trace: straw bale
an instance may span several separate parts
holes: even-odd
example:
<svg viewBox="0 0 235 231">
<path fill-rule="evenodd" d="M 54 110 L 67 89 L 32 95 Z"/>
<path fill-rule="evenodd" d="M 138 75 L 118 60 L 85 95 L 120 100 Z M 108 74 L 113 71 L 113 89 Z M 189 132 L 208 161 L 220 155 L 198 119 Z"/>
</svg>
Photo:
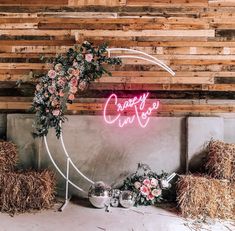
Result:
<svg viewBox="0 0 235 231">
<path fill-rule="evenodd" d="M 210 178 L 207 176 L 203 176 L 187 175 L 185 176 L 181 176 L 177 182 L 177 200 L 179 208 L 181 212 L 184 217 L 197 218 L 204 218 L 209 217 L 213 218 L 230 219 L 235 219 L 235 184 L 226 180 L 222 180 Z"/>
</svg>

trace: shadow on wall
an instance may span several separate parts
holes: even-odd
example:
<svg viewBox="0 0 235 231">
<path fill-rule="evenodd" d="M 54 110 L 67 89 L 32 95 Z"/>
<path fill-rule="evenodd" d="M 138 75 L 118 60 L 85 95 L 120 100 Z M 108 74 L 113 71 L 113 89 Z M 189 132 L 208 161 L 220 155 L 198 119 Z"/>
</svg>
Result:
<svg viewBox="0 0 235 231">
<path fill-rule="evenodd" d="M 6 140 L 4 139 L 6 139 L 6 135 L 7 121 L 7 115 L 5 114 L 0 114 L 0 139 Z"/>
<path fill-rule="evenodd" d="M 196 153 L 191 159 L 189 162 L 188 166 L 189 172 L 194 173 L 198 172 L 201 173 L 205 172 L 205 167 L 206 159 L 208 152 L 207 148 L 205 147 L 206 148 L 199 153 Z"/>
</svg>

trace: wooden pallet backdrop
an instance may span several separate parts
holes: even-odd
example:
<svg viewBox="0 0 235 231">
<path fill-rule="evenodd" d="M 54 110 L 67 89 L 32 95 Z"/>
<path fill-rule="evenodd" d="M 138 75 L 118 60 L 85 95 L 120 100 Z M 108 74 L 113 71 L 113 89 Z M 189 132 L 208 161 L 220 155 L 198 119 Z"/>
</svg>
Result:
<svg viewBox="0 0 235 231">
<path fill-rule="evenodd" d="M 124 47 L 136 49 L 146 52 L 162 60 L 176 72 L 176 76 L 172 77 L 160 68 L 143 61 L 131 59 L 125 60 L 123 66 L 109 68 L 112 72 L 112 77 L 105 76 L 90 86 L 89 92 L 78 95 L 77 103 L 69 107 L 71 113 L 99 114 L 102 110 L 104 99 L 109 93 L 114 91 L 124 98 L 139 92 L 150 91 L 153 98 L 163 98 L 158 114 L 163 115 L 211 115 L 230 114 L 235 112 L 234 100 L 235 84 L 235 0 L 113 0 L 37 0 L 33 1 L 23 0 L 0 0 L 0 111 L 5 112 L 25 112 L 30 106 L 33 94 L 34 80 L 31 78 L 33 74 L 45 72 L 49 67 L 40 60 L 41 55 L 49 57 L 65 51 L 70 47 L 85 40 L 98 44 L 107 41 L 110 47 Z M 17 88 L 15 83 L 20 80 L 24 82 L 21 88 Z"/>
</svg>

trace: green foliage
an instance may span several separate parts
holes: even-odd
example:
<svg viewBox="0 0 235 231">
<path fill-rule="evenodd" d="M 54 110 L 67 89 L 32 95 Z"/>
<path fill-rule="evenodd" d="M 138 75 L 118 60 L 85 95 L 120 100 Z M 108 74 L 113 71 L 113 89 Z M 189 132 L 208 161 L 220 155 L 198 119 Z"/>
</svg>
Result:
<svg viewBox="0 0 235 231">
<path fill-rule="evenodd" d="M 101 77 L 106 73 L 110 75 L 112 74 L 104 67 L 104 64 L 113 65 L 121 65 L 121 59 L 107 56 L 107 44 L 103 44 L 98 47 L 94 47 L 90 42 L 84 41 L 81 46 L 74 46 L 74 48 L 70 48 L 65 55 L 60 54 L 53 58 L 46 61 L 52 63 L 53 67 L 48 73 L 38 78 L 39 81 L 36 87 L 35 94 L 32 105 L 32 109 L 36 113 L 34 126 L 35 128 L 34 136 L 42 136 L 47 135 L 50 128 L 55 128 L 57 138 L 59 138 L 61 133 L 61 123 L 65 123 L 66 119 L 65 115 L 67 107 L 67 103 L 72 103 L 79 88 L 82 91 L 87 89 L 90 83 Z M 46 59 L 41 56 L 42 61 Z"/>
</svg>

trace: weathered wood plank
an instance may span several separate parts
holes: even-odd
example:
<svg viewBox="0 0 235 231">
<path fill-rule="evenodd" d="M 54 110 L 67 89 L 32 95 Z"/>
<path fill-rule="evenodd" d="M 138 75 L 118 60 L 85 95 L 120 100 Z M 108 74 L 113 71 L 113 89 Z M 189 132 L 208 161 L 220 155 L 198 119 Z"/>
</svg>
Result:
<svg viewBox="0 0 235 231">
<path fill-rule="evenodd" d="M 115 46 L 122 47 L 154 47 L 152 48 L 160 47 L 164 47 L 168 48 L 174 47 L 172 48 L 179 47 L 214 47 L 212 48 L 221 47 L 235 47 L 235 42 L 234 40 L 230 41 L 206 41 L 208 40 L 195 41 L 195 38 L 188 37 L 186 41 L 185 40 L 181 41 L 175 41 L 177 37 L 173 37 L 173 41 L 169 41 L 170 36 L 169 38 L 168 36 L 167 40 L 157 41 L 139 41 L 132 38 L 121 39 L 115 38 L 110 38 L 109 37 L 108 42 L 111 47 Z M 96 44 L 100 44 L 104 42 L 105 41 L 105 37 L 94 38 L 94 36 L 85 36 L 84 38 Z M 79 37 L 76 38 L 79 39 Z"/>
<path fill-rule="evenodd" d="M 111 37 L 140 36 L 144 37 L 155 36 L 168 36 L 179 37 L 177 36 L 184 37 L 182 36 L 189 37 L 213 37 L 215 36 L 215 32 L 212 28 L 212 30 L 151 30 L 135 31 L 105 30 L 79 30 L 81 31 L 72 30 L 72 34 L 74 34 L 77 41 L 78 40 L 80 35 L 89 37 L 96 36 L 94 37 L 100 36 L 107 37 Z"/>
<path fill-rule="evenodd" d="M 101 79 L 97 80 L 97 82 L 102 83 L 122 83 L 126 84 L 127 83 L 146 84 L 157 84 L 155 83 L 164 84 L 212 84 L 214 83 L 214 79 L 210 77 L 199 77 L 195 78 L 175 77 L 143 77 L 145 78 L 139 77 L 102 77 Z"/>
<path fill-rule="evenodd" d="M 103 83 L 124 83 L 122 82 L 131 83 L 168 83 L 175 84 L 179 83 L 186 84 L 206 84 L 206 83 L 210 84 L 214 82 L 214 78 L 227 79 L 226 82 L 228 84 L 231 78 L 231 84 L 233 80 L 232 80 L 235 76 L 235 72 L 177 72 L 176 77 L 172 77 L 169 73 L 163 71 L 159 72 L 155 72 L 147 71 L 143 72 L 131 71 L 113 71 L 111 77 L 106 75 L 97 81 Z M 16 81 L 20 80 L 29 81 L 34 81 L 29 77 L 37 73 L 35 69 L 33 72 L 27 69 L 0 69 L 0 81 Z M 43 73 L 43 71 L 39 70 L 40 73 Z"/>
<path fill-rule="evenodd" d="M 90 89 L 101 90 L 124 90 L 128 91 L 135 90 L 145 90 L 154 91 L 159 90 L 180 91 L 235 91 L 235 84 L 133 84 L 125 83 L 127 84 L 120 83 L 122 84 L 117 84 L 111 83 L 113 84 L 101 83 L 93 83 L 90 85 Z"/>
<path fill-rule="evenodd" d="M 39 0 L 35 1 L 23 0 L 0 0 L 0 5 L 15 6 L 23 6 L 21 5 L 28 6 L 41 6 L 56 5 L 60 5 L 60 6 L 64 5 L 68 5 L 68 0 L 58 0 L 54 1 L 50 0 Z"/>
<path fill-rule="evenodd" d="M 235 111 L 234 101 L 219 102 L 217 101 L 190 100 L 186 101 L 178 100 L 172 100 L 171 102 L 164 100 L 160 100 L 160 106 L 158 110 L 151 115 L 153 116 L 157 116 L 160 114 L 170 114 L 174 115 L 180 113 L 178 114 L 185 115 L 191 114 L 193 115 L 198 113 L 205 114 L 211 114 L 211 115 L 219 113 L 234 113 Z M 88 112 L 92 111 L 97 113 L 94 114 L 102 113 L 104 106 L 105 99 L 101 99 L 100 101 L 91 102 L 95 100 L 91 100 L 86 102 L 76 102 L 72 105 L 68 105 L 68 109 L 70 112 L 73 111 L 73 113 L 84 112 Z M 8 99 L 0 97 L 0 110 L 25 110 L 29 109 L 31 105 L 30 98 L 20 98 L 15 97 L 11 99 Z M 111 105 L 108 114 L 115 114 L 115 105 Z M 149 99 L 146 104 L 150 103 Z M 130 112 L 126 114 L 133 113 L 133 112 Z"/>
<path fill-rule="evenodd" d="M 71 6 L 81 6 L 92 5 L 96 5 L 113 6 L 119 6 L 126 5 L 126 0 L 94 0 L 96 1 L 92 0 L 68 0 L 68 5 Z"/>
<path fill-rule="evenodd" d="M 71 31 L 69 30 L 41 30 L 35 29 L 21 30 L 19 29 L 9 30 L 5 29 L 7 30 L 0 30 L 0 35 L 13 36 L 71 36 Z"/>
<path fill-rule="evenodd" d="M 214 7 L 226 7 L 230 6 L 234 7 L 235 5 L 235 4 L 234 0 L 209 0 L 209 6 Z"/>
<path fill-rule="evenodd" d="M 127 5 L 134 6 L 147 6 L 145 5 L 152 6 L 158 6 L 162 7 L 166 6 L 168 7 L 183 6 L 199 6 L 204 7 L 208 5 L 208 1 L 206 0 L 127 0 Z"/>
</svg>

